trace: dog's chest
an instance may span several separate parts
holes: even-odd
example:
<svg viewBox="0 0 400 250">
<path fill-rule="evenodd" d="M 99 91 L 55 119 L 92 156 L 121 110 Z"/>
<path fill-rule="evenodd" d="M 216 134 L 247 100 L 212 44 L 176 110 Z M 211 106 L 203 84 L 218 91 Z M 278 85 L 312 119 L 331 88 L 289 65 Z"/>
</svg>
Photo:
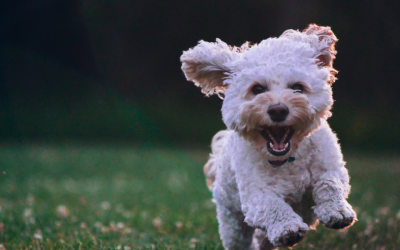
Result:
<svg viewBox="0 0 400 250">
<path fill-rule="evenodd" d="M 303 196 L 311 185 L 311 176 L 310 172 L 307 167 L 308 166 L 296 165 L 291 163 L 287 163 L 279 169 L 269 169 L 268 174 L 267 184 L 270 189 L 283 196 L 285 200 L 289 203 L 295 203 L 300 202 Z"/>
<path fill-rule="evenodd" d="M 246 200 L 263 199 L 263 195 L 270 195 L 271 192 L 285 199 L 290 204 L 297 203 L 301 201 L 304 194 L 310 190 L 312 179 L 311 171 L 309 171 L 309 165 L 303 164 L 287 163 L 278 168 L 273 168 L 268 162 L 258 161 L 241 168 L 236 168 L 236 176 L 243 191 L 241 195 L 242 200 Z"/>
<path fill-rule="evenodd" d="M 277 168 L 273 168 L 267 159 L 251 148 L 247 148 L 242 145 L 235 150 L 230 154 L 232 161 L 237 183 L 242 191 L 241 196 L 241 200 L 247 200 L 262 199 L 262 196 L 270 194 L 271 192 L 283 198 L 289 203 L 296 203 L 301 201 L 303 196 L 310 188 L 312 180 L 312 176 L 311 171 L 314 160 L 315 152 L 309 140 L 305 140 L 301 144 L 297 152 L 292 156 L 296 157 L 294 162 L 288 162 Z"/>
</svg>

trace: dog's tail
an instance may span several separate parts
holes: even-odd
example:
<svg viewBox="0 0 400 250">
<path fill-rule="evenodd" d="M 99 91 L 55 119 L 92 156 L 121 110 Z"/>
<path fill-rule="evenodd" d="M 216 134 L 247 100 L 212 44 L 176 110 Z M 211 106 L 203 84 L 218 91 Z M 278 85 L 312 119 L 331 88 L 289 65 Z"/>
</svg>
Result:
<svg viewBox="0 0 400 250">
<path fill-rule="evenodd" d="M 231 131 L 225 130 L 221 130 L 223 131 L 220 131 L 213 137 L 211 145 L 212 152 L 209 159 L 203 168 L 204 173 L 206 177 L 206 184 L 209 189 L 212 190 L 212 184 L 214 183 L 218 167 L 217 161 L 220 154 L 228 136 L 230 132 Z"/>
</svg>

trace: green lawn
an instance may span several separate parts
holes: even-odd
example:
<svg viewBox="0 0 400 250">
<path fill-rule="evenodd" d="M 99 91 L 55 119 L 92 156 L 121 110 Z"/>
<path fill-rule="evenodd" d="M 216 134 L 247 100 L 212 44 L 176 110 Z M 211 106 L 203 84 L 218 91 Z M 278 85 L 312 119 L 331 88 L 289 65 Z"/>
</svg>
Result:
<svg viewBox="0 0 400 250">
<path fill-rule="evenodd" d="M 207 150 L 130 146 L 73 144 L 59 145 L 29 143 L 24 145 L 1 145 L 0 154 L 0 242 L 6 250 L 15 249 L 222 249 L 217 229 L 214 205 L 211 201 L 211 196 L 205 185 L 202 167 L 208 156 Z M 352 193 L 349 200 L 358 212 L 359 221 L 348 230 L 334 231 L 319 226 L 316 231 L 310 231 L 305 240 L 293 249 L 396 249 L 400 244 L 400 186 L 396 184 L 400 178 L 399 157 L 384 155 L 370 156 L 358 153 L 345 153 L 351 175 Z"/>
</svg>

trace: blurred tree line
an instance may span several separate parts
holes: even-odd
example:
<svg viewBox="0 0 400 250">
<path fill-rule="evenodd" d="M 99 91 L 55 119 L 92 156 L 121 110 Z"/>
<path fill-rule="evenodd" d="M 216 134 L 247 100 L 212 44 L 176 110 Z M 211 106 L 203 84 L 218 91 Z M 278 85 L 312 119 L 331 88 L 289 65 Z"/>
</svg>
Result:
<svg viewBox="0 0 400 250">
<path fill-rule="evenodd" d="M 338 54 L 334 66 L 339 71 L 338 80 L 334 85 L 334 97 L 336 101 L 330 122 L 345 147 L 398 148 L 400 118 L 397 110 L 399 106 L 400 43 L 399 14 L 400 1 L 348 1 L 344 0 L 330 1 L 296 0 L 278 1 L 257 0 L 237 1 L 184 1 L 122 0 L 118 1 L 94 0 L 17 0 L 2 3 L 0 21 L 2 34 L 0 42 L 0 135 L 3 140 L 49 139 L 124 140 L 136 142 L 149 141 L 178 144 L 207 144 L 216 131 L 224 128 L 219 111 L 222 101 L 216 97 L 205 98 L 193 84 L 186 81 L 180 69 L 179 58 L 182 51 L 194 46 L 199 40 L 214 41 L 218 37 L 229 44 L 238 46 L 247 41 L 255 43 L 272 36 L 278 36 L 286 29 L 304 29 L 309 23 L 330 26 L 339 39 L 337 46 Z"/>
</svg>

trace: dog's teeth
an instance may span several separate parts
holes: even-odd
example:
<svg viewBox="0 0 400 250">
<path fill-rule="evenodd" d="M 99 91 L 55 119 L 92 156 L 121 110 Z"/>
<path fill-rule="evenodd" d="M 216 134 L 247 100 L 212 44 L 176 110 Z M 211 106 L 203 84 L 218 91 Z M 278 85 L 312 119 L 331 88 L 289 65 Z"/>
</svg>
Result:
<svg viewBox="0 0 400 250">
<path fill-rule="evenodd" d="M 273 148 L 273 145 L 270 141 L 270 147 Z"/>
<path fill-rule="evenodd" d="M 289 143 L 286 143 L 285 146 L 286 149 L 289 145 Z"/>
</svg>

